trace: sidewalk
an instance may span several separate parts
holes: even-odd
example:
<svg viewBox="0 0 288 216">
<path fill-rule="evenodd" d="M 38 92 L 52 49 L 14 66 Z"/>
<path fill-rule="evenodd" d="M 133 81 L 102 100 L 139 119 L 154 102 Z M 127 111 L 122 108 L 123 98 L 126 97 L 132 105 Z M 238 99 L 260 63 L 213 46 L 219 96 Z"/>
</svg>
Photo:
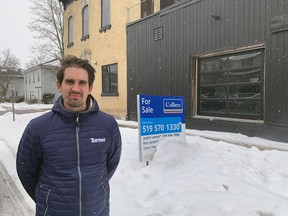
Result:
<svg viewBox="0 0 288 216">
<path fill-rule="evenodd" d="M 16 186 L 13 180 L 7 172 L 1 162 L 0 163 L 0 215 L 3 216 L 33 216 L 35 211 L 31 209 L 26 203 L 23 197 Z"/>
<path fill-rule="evenodd" d="M 48 110 L 52 109 L 51 108 L 43 109 L 44 108 L 41 108 L 37 109 L 16 109 L 15 108 L 14 113 L 18 115 L 19 114 L 24 114 L 28 113 L 41 112 Z M 5 111 L 0 111 L 0 115 L 2 115 L 8 112 L 13 112 L 12 108 L 8 107 L 5 107 Z"/>
</svg>

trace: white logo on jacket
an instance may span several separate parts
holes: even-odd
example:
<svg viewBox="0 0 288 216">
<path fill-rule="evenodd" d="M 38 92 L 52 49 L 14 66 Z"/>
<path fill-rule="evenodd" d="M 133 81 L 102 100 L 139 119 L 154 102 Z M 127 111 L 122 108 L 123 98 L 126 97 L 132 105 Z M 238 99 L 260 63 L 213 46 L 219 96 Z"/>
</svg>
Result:
<svg viewBox="0 0 288 216">
<path fill-rule="evenodd" d="M 101 143 L 106 141 L 106 138 L 90 138 L 92 144 L 93 143 Z"/>
</svg>

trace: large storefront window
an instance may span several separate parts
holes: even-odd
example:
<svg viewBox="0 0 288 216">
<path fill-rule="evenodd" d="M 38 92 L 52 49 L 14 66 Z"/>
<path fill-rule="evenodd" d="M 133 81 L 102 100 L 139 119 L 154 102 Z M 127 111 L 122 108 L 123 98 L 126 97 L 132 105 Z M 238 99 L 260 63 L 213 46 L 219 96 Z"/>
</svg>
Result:
<svg viewBox="0 0 288 216">
<path fill-rule="evenodd" d="M 198 114 L 200 115 L 248 119 L 263 119 L 263 95 L 264 57 L 264 51 L 261 49 L 233 54 L 199 59 L 198 78 Z"/>
</svg>

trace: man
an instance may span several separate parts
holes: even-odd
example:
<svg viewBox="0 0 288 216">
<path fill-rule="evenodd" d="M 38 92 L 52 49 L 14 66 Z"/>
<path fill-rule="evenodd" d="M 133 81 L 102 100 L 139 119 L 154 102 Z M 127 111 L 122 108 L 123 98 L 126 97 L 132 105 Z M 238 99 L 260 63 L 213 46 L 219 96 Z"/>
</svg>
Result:
<svg viewBox="0 0 288 216">
<path fill-rule="evenodd" d="M 119 162 L 121 151 L 121 137 L 117 123 L 113 117 L 99 110 L 96 100 L 90 95 L 92 90 L 95 77 L 95 70 L 88 62 L 74 56 L 68 56 L 61 63 L 61 67 L 57 74 L 57 87 L 61 95 L 54 105 L 51 111 L 30 121 L 25 130 L 20 141 L 17 154 L 17 171 L 20 181 L 27 192 L 36 204 L 36 216 L 109 216 L 109 181 L 114 173 Z"/>
</svg>

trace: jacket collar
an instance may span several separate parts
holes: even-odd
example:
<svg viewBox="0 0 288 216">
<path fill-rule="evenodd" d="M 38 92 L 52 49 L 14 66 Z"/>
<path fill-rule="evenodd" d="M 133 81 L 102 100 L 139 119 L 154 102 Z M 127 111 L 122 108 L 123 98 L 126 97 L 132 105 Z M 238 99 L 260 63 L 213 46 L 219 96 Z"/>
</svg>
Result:
<svg viewBox="0 0 288 216">
<path fill-rule="evenodd" d="M 52 108 L 52 111 L 58 113 L 62 116 L 67 120 L 71 120 L 74 121 L 76 117 L 80 116 L 83 117 L 89 116 L 90 114 L 98 111 L 99 109 L 98 103 L 97 102 L 93 96 L 89 95 L 87 98 L 87 108 L 85 111 L 79 112 L 73 112 L 68 110 L 64 108 L 62 101 L 63 101 L 63 97 L 61 95 L 54 104 Z"/>
</svg>

